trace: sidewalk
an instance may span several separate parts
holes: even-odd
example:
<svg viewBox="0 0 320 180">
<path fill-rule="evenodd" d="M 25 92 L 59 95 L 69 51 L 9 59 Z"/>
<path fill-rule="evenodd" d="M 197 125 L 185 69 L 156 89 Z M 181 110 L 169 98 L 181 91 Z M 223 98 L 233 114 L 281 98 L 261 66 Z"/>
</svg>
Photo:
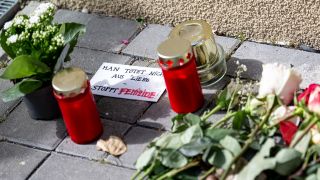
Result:
<svg viewBox="0 0 320 180">
<path fill-rule="evenodd" d="M 54 121 L 37 121 L 29 118 L 25 104 L 20 101 L 6 103 L 0 102 L 0 128 L 0 179 L 58 179 L 129 179 L 135 171 L 134 162 L 151 140 L 170 130 L 171 124 L 171 118 L 176 115 L 170 108 L 169 101 L 165 93 L 157 103 L 113 98 L 109 97 L 95 96 L 97 104 L 104 126 L 104 133 L 101 138 L 106 138 L 110 135 L 115 135 L 123 137 L 128 146 L 128 150 L 124 155 L 117 157 L 96 150 L 95 143 L 84 145 L 78 145 L 72 142 L 67 135 L 62 119 Z M 159 43 L 166 38 L 172 27 L 154 24 L 150 24 L 145 27 L 135 21 L 123 19 L 116 17 L 107 17 L 64 10 L 59 10 L 55 17 L 56 22 L 77 22 L 87 25 L 87 32 L 79 41 L 72 55 L 72 60 L 65 66 L 77 66 L 83 68 L 91 78 L 103 62 L 106 62 L 139 66 L 158 67 L 154 60 L 157 58 L 155 50 Z M 248 71 L 244 74 L 244 78 L 253 79 L 260 79 L 263 63 L 278 62 L 289 66 L 293 65 L 303 76 L 302 89 L 309 84 L 320 80 L 320 54 L 293 49 L 249 42 L 243 42 L 234 38 L 215 36 L 216 42 L 222 46 L 227 53 L 228 63 L 228 69 L 227 76 L 220 82 L 212 88 L 204 90 L 206 102 L 204 107 L 196 113 L 200 114 L 214 105 L 212 98 L 215 93 L 225 87 L 234 73 L 236 60 L 247 66 Z M 11 84 L 7 81 L 0 80 L 0 91 L 4 90 Z M 225 112 L 220 112 L 209 119 L 212 121 L 220 118 Z M 130 40 L 128 45 L 123 44 L 122 40 Z"/>
</svg>

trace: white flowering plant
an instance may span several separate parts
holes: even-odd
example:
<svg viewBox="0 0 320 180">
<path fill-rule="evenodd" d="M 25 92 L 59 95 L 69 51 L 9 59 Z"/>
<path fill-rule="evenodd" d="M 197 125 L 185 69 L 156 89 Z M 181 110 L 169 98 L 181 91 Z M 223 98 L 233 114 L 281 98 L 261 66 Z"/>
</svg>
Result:
<svg viewBox="0 0 320 180">
<path fill-rule="evenodd" d="M 78 37 L 85 32 L 85 25 L 74 23 L 68 23 L 58 24 L 53 22 L 53 18 L 57 8 L 52 3 L 42 3 L 37 8 L 30 16 L 24 15 L 18 15 L 13 20 L 6 22 L 1 33 L 0 40 L 1 47 L 12 60 L 0 77 L 1 78 L 13 81 L 15 85 L 1 93 L 1 98 L 5 101 L 11 101 L 23 96 L 45 86 L 49 85 L 54 73 L 62 67 L 63 62 L 70 60 L 69 55 L 77 42 Z"/>
</svg>

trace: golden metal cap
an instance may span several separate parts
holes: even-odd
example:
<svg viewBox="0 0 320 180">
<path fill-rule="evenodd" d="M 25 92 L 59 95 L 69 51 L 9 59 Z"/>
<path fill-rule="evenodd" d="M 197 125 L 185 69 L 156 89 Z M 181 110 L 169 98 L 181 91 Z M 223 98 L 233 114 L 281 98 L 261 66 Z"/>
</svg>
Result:
<svg viewBox="0 0 320 180">
<path fill-rule="evenodd" d="M 72 67 L 61 70 L 53 77 L 52 84 L 53 88 L 57 94 L 58 94 L 64 97 L 73 97 L 84 92 L 88 85 L 87 84 L 87 76 L 85 72 L 81 69 L 76 67 Z"/>
<path fill-rule="evenodd" d="M 166 40 L 159 45 L 157 49 L 158 57 L 159 55 L 159 61 L 158 59 L 159 65 L 163 68 L 168 69 L 181 66 L 190 61 L 193 55 L 191 45 L 189 41 L 181 38 L 176 37 L 178 38 L 170 38 Z"/>
<path fill-rule="evenodd" d="M 180 37 L 189 40 L 193 46 L 199 43 L 204 40 L 210 39 L 212 36 L 212 31 L 210 26 L 206 21 L 202 20 L 188 20 L 190 21 L 185 21 L 180 24 L 177 25 L 171 32 L 169 36 L 172 37 Z"/>
<path fill-rule="evenodd" d="M 196 58 L 197 69 L 199 70 L 208 68 L 212 65 L 217 61 L 219 56 L 216 44 L 213 38 L 213 35 L 212 30 L 210 26 L 206 21 L 202 20 L 190 20 L 188 21 L 182 22 L 182 23 L 173 28 L 169 35 L 170 39 L 171 38 L 179 37 L 190 41 L 193 48 L 193 51 Z"/>
</svg>

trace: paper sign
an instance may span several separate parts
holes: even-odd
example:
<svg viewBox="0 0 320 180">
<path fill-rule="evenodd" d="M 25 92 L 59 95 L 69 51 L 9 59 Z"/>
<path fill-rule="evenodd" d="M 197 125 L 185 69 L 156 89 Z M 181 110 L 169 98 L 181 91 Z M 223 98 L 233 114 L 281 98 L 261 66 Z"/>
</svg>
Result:
<svg viewBox="0 0 320 180">
<path fill-rule="evenodd" d="M 140 100 L 148 101 L 157 102 L 161 95 L 165 89 L 165 84 L 162 73 L 161 69 L 159 68 L 140 67 L 134 66 L 115 64 L 107 63 L 103 63 L 96 73 L 92 78 L 90 82 L 91 84 L 91 89 L 93 94 L 112 97 Z"/>
</svg>

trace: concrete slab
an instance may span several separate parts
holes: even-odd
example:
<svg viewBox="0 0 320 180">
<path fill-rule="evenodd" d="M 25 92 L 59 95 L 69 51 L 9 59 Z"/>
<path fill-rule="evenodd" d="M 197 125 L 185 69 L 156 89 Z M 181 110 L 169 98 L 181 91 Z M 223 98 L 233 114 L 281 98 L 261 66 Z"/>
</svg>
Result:
<svg viewBox="0 0 320 180">
<path fill-rule="evenodd" d="M 18 107 L 14 109 L 3 123 L 0 124 L 0 135 L 9 140 L 15 142 L 49 150 L 53 150 L 64 138 L 66 134 L 66 130 L 62 119 L 53 120 L 49 121 L 35 120 L 30 118 L 24 103 L 22 102 Z"/>
<path fill-rule="evenodd" d="M 91 19 L 87 25 L 86 33 L 84 35 L 78 42 L 78 46 L 80 47 L 111 52 L 120 52 L 121 48 L 125 46 L 122 42 L 122 40 L 127 40 L 134 36 L 138 32 L 139 28 L 139 24 L 135 21 L 122 19 L 117 17 L 108 17 L 96 16 Z"/>
<path fill-rule="evenodd" d="M 300 50 L 280 47 L 262 44 L 251 42 L 244 42 L 237 50 L 232 56 L 230 60 L 227 62 L 228 70 L 227 74 L 234 76 L 237 65 L 236 66 L 236 61 L 240 61 L 240 64 L 245 64 L 247 67 L 247 72 L 243 73 L 243 78 L 247 78 L 256 80 L 260 80 L 261 76 L 262 68 L 262 63 L 280 63 L 285 65 L 289 67 L 292 65 L 297 68 L 302 65 L 310 63 L 320 63 L 320 54 L 302 51 Z"/>
<path fill-rule="evenodd" d="M 96 148 L 96 141 L 93 142 L 89 144 L 85 144 L 81 145 L 75 143 L 71 140 L 69 136 L 63 140 L 63 142 L 57 147 L 56 152 L 61 152 L 67 154 L 84 157 L 90 159 L 98 160 L 102 160 L 106 158 L 108 154 L 102 151 L 97 151 Z M 130 125 L 118 122 L 106 120 L 102 120 L 104 127 L 104 132 L 100 139 L 107 139 L 110 135 L 114 135 L 119 137 L 123 137 L 124 133 L 129 129 Z"/>
<path fill-rule="evenodd" d="M 134 171 L 132 170 L 101 163 L 87 160 L 79 158 L 53 153 L 44 163 L 30 178 L 30 180 L 41 180 L 45 179 L 58 180 L 77 180 L 100 179 L 105 179 L 110 180 L 114 179 L 129 180 L 132 175 L 133 175 Z"/>
<path fill-rule="evenodd" d="M 54 17 L 54 22 L 61 24 L 62 23 L 73 22 L 82 24 L 87 25 L 92 18 L 96 16 L 96 15 L 85 13 L 84 13 L 73 11 L 63 9 L 59 9 L 56 13 Z"/>
<path fill-rule="evenodd" d="M 65 67 L 74 66 L 79 67 L 86 71 L 86 72 L 90 74 L 94 74 L 104 62 L 119 64 L 124 64 L 128 65 L 130 62 L 131 58 L 128 56 L 119 55 L 110 53 L 83 48 L 75 47 L 75 48 L 71 55 L 70 54 L 71 60 L 71 61 L 65 63 Z"/>
<path fill-rule="evenodd" d="M 19 145 L 11 143 L 5 142 L 0 142 L 0 160 L 1 158 L 0 165 L 0 179 L 5 180 L 22 180 L 27 179 L 27 178 L 33 171 L 44 159 L 49 153 L 35 149 L 29 148 Z"/>
<path fill-rule="evenodd" d="M 42 3 L 38 1 L 30 1 L 22 10 L 17 13 L 17 15 L 23 14 L 26 15 L 31 15 L 34 10 Z"/>
<path fill-rule="evenodd" d="M 157 57 L 156 50 L 158 46 L 162 41 L 166 40 L 172 28 L 168 26 L 166 26 L 155 24 L 150 24 L 135 38 L 129 44 L 122 52 L 126 54 L 129 54 L 135 56 L 146 57 L 152 59 L 157 59 Z"/>
<path fill-rule="evenodd" d="M 132 124 L 136 122 L 141 116 L 144 112 L 149 106 L 150 102 L 134 100 L 116 98 L 108 97 L 103 97 L 98 101 L 97 105 L 101 116 L 107 119 L 109 119 L 115 121 L 119 121 L 128 123 Z"/>
<path fill-rule="evenodd" d="M 155 138 L 161 135 L 163 133 L 162 132 L 145 128 L 139 127 L 133 127 L 126 135 L 124 140 L 127 143 L 128 151 L 124 154 L 119 157 L 109 156 L 108 155 L 107 162 L 115 164 L 119 166 L 129 167 L 130 168 L 134 168 L 134 164 L 137 159 L 139 156 L 144 150 L 149 143 L 150 142 Z"/>
</svg>

